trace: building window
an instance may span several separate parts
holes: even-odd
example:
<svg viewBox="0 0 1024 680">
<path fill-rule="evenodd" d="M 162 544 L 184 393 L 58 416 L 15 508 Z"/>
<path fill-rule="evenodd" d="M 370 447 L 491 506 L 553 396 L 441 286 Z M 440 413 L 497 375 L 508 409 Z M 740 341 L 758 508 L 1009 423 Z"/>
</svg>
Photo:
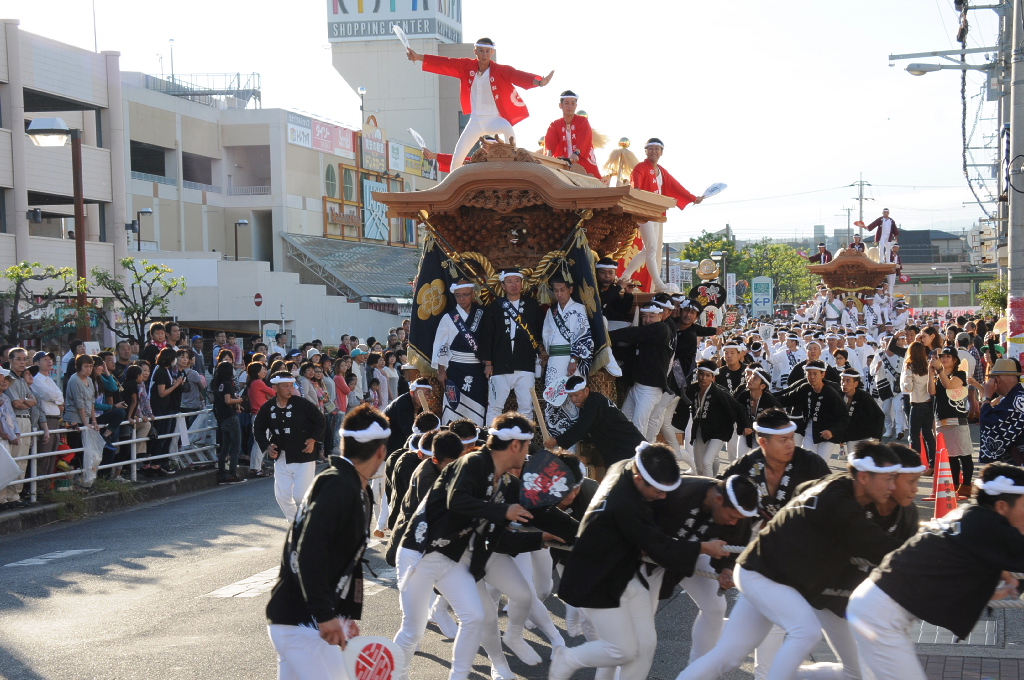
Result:
<svg viewBox="0 0 1024 680">
<path fill-rule="evenodd" d="M 337 176 L 333 164 L 329 164 L 326 168 L 325 175 L 325 192 L 328 197 L 333 198 L 337 198 Z"/>
<path fill-rule="evenodd" d="M 344 167 L 343 170 L 344 192 L 344 200 L 348 202 L 358 202 L 359 199 L 357 189 L 357 171 L 353 168 Z"/>
<path fill-rule="evenodd" d="M 7 233 L 6 199 L 7 190 L 0 188 L 0 233 Z"/>
</svg>

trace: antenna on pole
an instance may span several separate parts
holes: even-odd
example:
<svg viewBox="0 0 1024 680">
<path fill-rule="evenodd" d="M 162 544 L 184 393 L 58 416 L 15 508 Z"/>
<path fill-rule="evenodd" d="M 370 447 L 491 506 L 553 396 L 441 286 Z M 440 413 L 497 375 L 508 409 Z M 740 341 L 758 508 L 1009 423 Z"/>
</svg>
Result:
<svg viewBox="0 0 1024 680">
<path fill-rule="evenodd" d="M 98 52 L 97 24 L 96 19 L 96 5 L 95 0 L 92 0 L 92 13 L 94 33 L 94 52 Z"/>
</svg>

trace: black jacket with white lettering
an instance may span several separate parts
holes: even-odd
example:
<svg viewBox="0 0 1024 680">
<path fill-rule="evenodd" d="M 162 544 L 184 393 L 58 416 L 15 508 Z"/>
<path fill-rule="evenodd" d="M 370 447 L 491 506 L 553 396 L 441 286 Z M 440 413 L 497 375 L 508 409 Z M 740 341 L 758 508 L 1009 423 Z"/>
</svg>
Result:
<svg viewBox="0 0 1024 680">
<path fill-rule="evenodd" d="M 728 442 L 736 432 L 740 432 L 751 426 L 749 415 L 729 391 L 718 383 L 713 383 L 709 386 L 704 402 L 700 401 L 700 389 L 698 383 L 692 383 L 686 387 L 686 396 L 690 400 L 693 423 L 691 433 L 691 444 L 699 433 L 705 442 L 715 439 Z"/>
<path fill-rule="evenodd" d="M 960 638 L 966 638 L 974 627 L 999 582 L 1002 571 L 1024 572 L 1024 536 L 1004 517 L 991 509 L 973 504 L 966 508 L 957 510 L 930 526 L 926 526 L 899 549 L 887 556 L 870 577 L 878 587 L 914 616 L 931 624 L 948 629 Z"/>
<path fill-rule="evenodd" d="M 843 398 L 839 391 L 826 380 L 823 385 L 821 391 L 816 393 L 806 380 L 802 380 L 775 394 L 779 402 L 788 409 L 798 410 L 801 415 L 797 433 L 803 434 L 807 424 L 813 421 L 813 443 L 817 444 L 823 441 L 821 433 L 828 430 L 832 435 L 831 442 L 838 444 L 844 440 L 849 420 L 849 414 Z"/>
<path fill-rule="evenodd" d="M 317 458 L 316 446 L 310 453 L 304 452 L 307 440 L 312 439 L 322 444 L 324 438 L 326 423 L 325 415 L 309 401 L 296 395 L 289 398 L 287 405 L 283 409 L 278 405 L 276 397 L 270 398 L 259 410 L 254 420 L 253 431 L 255 439 L 262 450 L 266 451 L 270 444 L 276 445 L 280 453 L 284 455 L 286 463 L 302 463 L 315 462 Z"/>
<path fill-rule="evenodd" d="M 737 563 L 746 570 L 755 571 L 778 583 L 792 587 L 809 600 L 837 581 L 850 563 L 850 557 L 862 557 L 877 565 L 887 553 L 900 546 L 900 542 L 868 517 L 868 507 L 861 505 L 855 497 L 853 477 L 843 471 L 797 489 L 798 494 L 773 518 L 741 555 Z"/>
<path fill-rule="evenodd" d="M 575 607 L 614 608 L 619 606 L 621 597 L 631 579 L 637 574 L 642 562 L 641 557 L 644 552 L 659 565 L 681 572 L 692 569 L 694 545 L 670 536 L 660 529 L 654 520 L 652 505 L 643 499 L 634 480 L 634 462 L 624 459 L 609 468 L 582 521 L 576 541 L 565 565 L 558 592 L 559 599 Z"/>
<path fill-rule="evenodd" d="M 369 496 L 355 468 L 348 460 L 332 455 L 330 467 L 317 476 L 300 506 L 295 520 L 289 530 L 285 543 L 279 577 L 266 608 L 268 623 L 312 627 L 339 616 L 360 619 L 362 606 L 362 576 L 361 561 L 366 545 L 370 512 Z"/>
<path fill-rule="evenodd" d="M 657 322 L 649 324 L 612 330 L 609 334 L 612 343 L 624 342 L 635 346 L 635 360 L 633 364 L 633 379 L 636 384 L 667 390 L 667 376 L 675 348 L 675 335 L 664 322 Z"/>
<path fill-rule="evenodd" d="M 389 525 L 392 529 L 385 553 L 385 561 L 391 566 L 396 566 L 397 550 L 401 543 L 402 538 L 423 499 L 425 498 L 440 475 L 441 471 L 431 457 L 421 461 L 419 465 L 412 474 L 408 487 L 402 498 L 396 500 L 392 503 L 389 518 Z M 390 520 L 394 516 L 394 523 Z"/>
<path fill-rule="evenodd" d="M 877 403 L 865 390 L 858 388 L 854 394 L 852 402 L 846 405 L 849 421 L 843 436 L 838 439 L 832 439 L 835 443 L 868 439 L 881 439 L 883 434 L 885 417 Z M 845 394 L 842 401 L 846 402 Z"/>
</svg>

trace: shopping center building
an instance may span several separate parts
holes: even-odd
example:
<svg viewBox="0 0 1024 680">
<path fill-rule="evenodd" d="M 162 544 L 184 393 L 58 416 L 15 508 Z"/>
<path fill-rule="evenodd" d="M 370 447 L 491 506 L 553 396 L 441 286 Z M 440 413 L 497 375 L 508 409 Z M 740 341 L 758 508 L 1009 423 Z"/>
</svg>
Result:
<svg viewBox="0 0 1024 680">
<path fill-rule="evenodd" d="M 21 30 L 17 20 L 3 20 L 0 43 L 0 268 L 24 261 L 75 267 L 71 147 L 36 147 L 25 130 L 34 118 L 59 118 L 82 132 L 87 266 L 117 271 L 120 259 L 129 256 L 166 264 L 189 283 L 185 296 L 172 298 L 172 315 L 193 330 L 221 328 L 247 333 L 284 327 L 298 343 L 318 336 L 330 345 L 343 333 L 380 336 L 409 313 L 421 235 L 414 221 L 387 218 L 384 206 L 373 200 L 372 191 L 412 191 L 436 184 L 437 165 L 424 159 L 408 128 L 417 129 L 432 149 L 453 147 L 463 121 L 458 103 L 458 85 L 410 67 L 397 40 L 363 39 L 355 33 L 334 42 L 333 63 L 352 88 L 368 89 L 363 124 L 348 125 L 306 113 L 261 107 L 263 85 L 258 74 L 158 76 L 121 70 L 118 52 L 90 52 Z M 460 21 L 406 23 L 419 51 L 469 53 L 472 46 L 452 44 Z M 426 12 L 433 17 L 462 11 L 449 4 Z M 94 304 L 103 305 L 103 291 L 93 291 Z M 262 307 L 253 304 L 256 292 L 262 296 Z"/>
</svg>

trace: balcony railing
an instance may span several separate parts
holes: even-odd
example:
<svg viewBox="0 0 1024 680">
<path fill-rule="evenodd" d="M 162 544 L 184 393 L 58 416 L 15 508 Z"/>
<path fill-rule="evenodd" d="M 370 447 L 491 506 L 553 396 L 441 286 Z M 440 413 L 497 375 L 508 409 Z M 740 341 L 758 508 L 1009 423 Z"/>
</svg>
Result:
<svg viewBox="0 0 1024 680">
<path fill-rule="evenodd" d="M 131 174 L 132 179 L 136 179 L 144 181 L 148 181 L 173 186 L 177 184 L 177 180 L 173 178 L 146 173 L 132 171 Z"/>
<path fill-rule="evenodd" d="M 249 187 L 230 187 L 228 190 L 228 195 L 235 196 L 254 196 L 271 195 L 271 186 L 251 186 Z"/>
<path fill-rule="evenodd" d="M 185 188 L 210 192 L 217 193 L 222 193 L 222 187 L 184 180 L 183 183 L 183 187 Z"/>
</svg>

